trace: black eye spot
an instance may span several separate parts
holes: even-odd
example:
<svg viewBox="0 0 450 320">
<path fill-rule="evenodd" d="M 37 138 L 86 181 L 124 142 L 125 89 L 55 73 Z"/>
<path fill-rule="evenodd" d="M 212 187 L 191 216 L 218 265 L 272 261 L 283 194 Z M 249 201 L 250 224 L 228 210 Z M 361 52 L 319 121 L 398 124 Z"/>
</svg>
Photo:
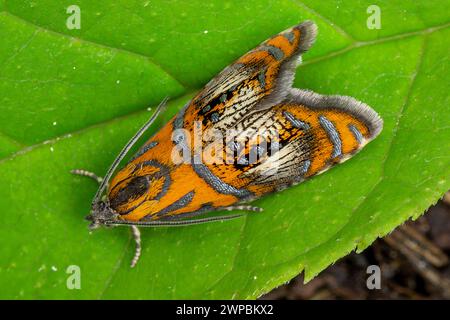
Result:
<svg viewBox="0 0 450 320">
<path fill-rule="evenodd" d="M 125 187 L 118 191 L 115 197 L 110 200 L 111 206 L 115 208 L 126 203 L 131 199 L 135 199 L 145 194 L 148 190 L 150 185 L 148 180 L 146 176 L 138 176 L 131 180 Z"/>
</svg>

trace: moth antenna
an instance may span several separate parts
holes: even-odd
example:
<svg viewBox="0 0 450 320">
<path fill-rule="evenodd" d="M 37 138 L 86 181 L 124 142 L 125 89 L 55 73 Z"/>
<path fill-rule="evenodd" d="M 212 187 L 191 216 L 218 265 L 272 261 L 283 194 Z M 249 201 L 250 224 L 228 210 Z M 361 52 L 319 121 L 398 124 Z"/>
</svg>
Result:
<svg viewBox="0 0 450 320">
<path fill-rule="evenodd" d="M 159 227 L 182 226 L 200 224 L 216 221 L 221 221 L 233 219 L 238 218 L 243 216 L 243 214 L 234 214 L 232 215 L 220 216 L 216 216 L 198 219 L 185 220 L 163 221 L 149 221 L 145 222 L 133 221 L 115 221 L 107 222 L 104 224 L 117 226 L 122 225 L 130 225 L 140 227 L 155 227 L 159 226 Z"/>
<path fill-rule="evenodd" d="M 150 118 L 137 132 L 127 143 L 123 148 L 112 164 L 109 168 L 101 183 L 99 188 L 93 200 L 93 203 L 97 202 L 100 198 L 103 192 L 108 184 L 111 177 L 117 167 L 129 151 L 146 130 L 150 127 L 164 108 L 168 100 L 168 97 L 165 97 L 158 106 L 156 110 Z"/>
</svg>

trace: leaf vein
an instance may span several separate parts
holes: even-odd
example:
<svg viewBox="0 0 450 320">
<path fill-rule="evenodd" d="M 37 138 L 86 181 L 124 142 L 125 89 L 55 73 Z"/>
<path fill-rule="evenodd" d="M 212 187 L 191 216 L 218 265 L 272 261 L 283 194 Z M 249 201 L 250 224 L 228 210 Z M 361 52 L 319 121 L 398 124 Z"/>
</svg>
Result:
<svg viewBox="0 0 450 320">
<path fill-rule="evenodd" d="M 0 12 L 13 18 L 29 25 L 41 31 L 56 35 L 73 40 L 77 40 L 86 44 L 92 45 L 101 48 L 116 51 L 146 59 L 150 63 L 159 69 L 184 89 L 186 90 L 188 86 L 183 83 L 150 57 L 150 56 L 126 49 L 114 47 L 103 44 L 98 43 L 88 40 L 81 38 L 68 35 L 61 32 L 49 29 L 38 25 L 34 23 L 24 19 L 12 13 L 7 11 Z"/>
</svg>

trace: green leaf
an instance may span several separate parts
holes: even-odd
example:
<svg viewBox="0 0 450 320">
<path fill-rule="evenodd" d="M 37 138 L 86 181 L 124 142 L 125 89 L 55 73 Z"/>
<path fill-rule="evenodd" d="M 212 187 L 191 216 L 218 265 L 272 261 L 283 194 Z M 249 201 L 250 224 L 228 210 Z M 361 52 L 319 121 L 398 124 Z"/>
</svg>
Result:
<svg viewBox="0 0 450 320">
<path fill-rule="evenodd" d="M 449 78 L 450 1 L 376 1 L 381 10 L 381 30 L 371 30 L 366 27 L 367 8 L 373 1 L 230 1 L 226 2 L 182 1 L 42 1 L 0 1 L 0 151 L 0 227 L 3 242 L 0 257 L 0 298 L 255 298 L 304 271 L 308 280 L 338 259 L 356 248 L 360 251 L 411 217 L 416 218 L 450 188 L 450 121 L 448 88 Z M 135 247 L 127 228 L 101 229 L 90 234 L 84 220 L 97 187 L 94 182 L 68 173 L 72 168 L 82 168 L 102 174 L 126 141 L 151 114 L 146 108 L 157 105 L 166 95 L 172 97 L 170 107 L 156 127 L 161 126 L 216 73 L 263 40 L 306 19 L 313 19 L 320 27 L 317 42 L 304 57 L 304 63 L 297 71 L 295 86 L 327 94 L 351 95 L 367 103 L 380 113 L 385 123 L 382 134 L 351 160 L 309 181 L 255 202 L 266 211 L 233 221 L 180 228 L 155 228 L 143 230 L 143 255 L 136 268 L 128 268 Z M 66 8 L 74 3 L 81 8 L 81 30 L 68 30 Z M 78 265 L 81 271 L 81 290 L 69 290 L 66 285 L 69 265 Z"/>
</svg>

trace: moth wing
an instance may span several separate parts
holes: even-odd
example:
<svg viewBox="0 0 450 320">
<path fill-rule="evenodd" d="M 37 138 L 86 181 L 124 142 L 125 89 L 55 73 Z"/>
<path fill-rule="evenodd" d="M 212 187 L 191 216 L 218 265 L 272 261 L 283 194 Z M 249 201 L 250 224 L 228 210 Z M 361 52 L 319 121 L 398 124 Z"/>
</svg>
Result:
<svg viewBox="0 0 450 320">
<path fill-rule="evenodd" d="M 216 208 L 250 200 L 299 182 L 323 171 L 338 163 L 346 160 L 379 134 L 382 128 L 382 120 L 370 107 L 350 97 L 320 95 L 307 90 L 291 89 L 295 70 L 301 54 L 310 47 L 316 36 L 316 26 L 311 22 L 305 22 L 269 39 L 225 69 L 215 78 L 195 97 L 162 129 L 143 147 L 143 151 L 122 170 L 111 183 L 110 198 L 117 198 L 116 207 L 121 209 L 125 219 L 138 220 L 151 213 L 162 213 L 159 219 L 188 212 L 199 212 L 197 208 Z M 174 164 L 170 152 L 176 145 L 189 148 L 185 134 L 176 133 L 177 129 L 186 129 L 192 132 L 199 122 L 205 129 L 212 128 L 224 133 L 229 129 L 239 132 L 234 141 L 226 141 L 226 145 L 210 148 L 209 141 L 203 143 L 202 159 L 198 162 L 196 150 L 193 154 L 192 163 Z M 244 139 L 261 136 L 266 148 L 255 141 Z M 151 198 L 153 202 L 145 201 L 141 203 L 144 197 Z M 133 177 L 133 183 L 127 181 Z M 245 141 L 240 146 L 239 140 Z"/>
<path fill-rule="evenodd" d="M 291 89 L 289 94 L 284 101 L 267 111 L 268 115 L 259 115 L 259 119 L 267 119 L 263 126 L 275 128 L 275 135 L 279 136 L 279 150 L 242 174 L 240 178 L 250 181 L 246 189 L 253 190 L 257 194 L 265 193 L 281 189 L 293 184 L 298 183 L 310 177 L 325 171 L 331 167 L 348 159 L 360 150 L 381 132 L 383 124 L 382 120 L 374 110 L 365 104 L 351 97 L 343 96 L 325 96 L 307 90 Z"/>
<path fill-rule="evenodd" d="M 294 79 L 295 68 L 300 62 L 300 55 L 310 48 L 316 37 L 317 29 L 316 25 L 309 20 L 282 32 L 268 39 L 226 68 L 208 83 L 185 107 L 178 115 L 174 123 L 174 129 L 182 128 L 189 129 L 195 121 L 200 121 L 206 130 L 211 127 L 220 130 L 225 130 L 232 127 L 251 112 L 257 109 L 264 109 L 282 101 L 288 93 Z"/>
</svg>

